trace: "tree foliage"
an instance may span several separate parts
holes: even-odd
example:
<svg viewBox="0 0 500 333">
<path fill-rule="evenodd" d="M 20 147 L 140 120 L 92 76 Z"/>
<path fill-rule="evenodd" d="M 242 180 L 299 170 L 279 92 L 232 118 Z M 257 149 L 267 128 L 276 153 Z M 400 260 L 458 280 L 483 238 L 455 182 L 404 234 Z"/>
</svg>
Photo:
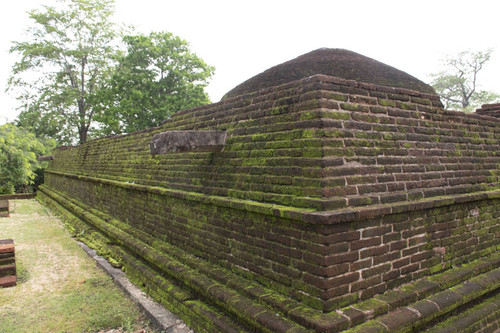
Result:
<svg viewBox="0 0 500 333">
<path fill-rule="evenodd" d="M 45 5 L 42 11 L 35 10 L 28 13 L 35 24 L 28 30 L 31 40 L 24 42 L 14 42 L 10 52 L 21 54 L 21 58 L 13 67 L 9 83 L 10 89 L 18 88 L 17 96 L 22 102 L 19 124 L 32 128 L 36 132 L 42 132 L 58 138 L 62 142 L 71 143 L 77 136 L 80 143 L 86 142 L 96 109 L 94 108 L 96 97 L 109 78 L 113 64 L 113 56 L 116 52 L 116 45 L 114 41 L 117 35 L 115 27 L 110 19 L 113 12 L 113 0 L 71 0 L 62 2 L 63 8 L 59 10 Z"/>
<path fill-rule="evenodd" d="M 0 125 L 0 194 L 10 194 L 33 183 L 35 176 L 36 170 L 43 166 L 37 161 L 36 157 L 49 153 L 55 147 L 56 143 L 54 139 L 37 139 L 33 133 L 31 133 L 12 124 Z"/>
<path fill-rule="evenodd" d="M 500 96 L 491 92 L 479 90 L 478 79 L 478 75 L 490 58 L 492 50 L 478 52 L 466 51 L 461 52 L 455 57 L 447 57 L 444 62 L 446 69 L 438 73 L 430 74 L 433 79 L 432 85 L 441 98 L 447 109 L 456 109 L 469 112 L 477 108 L 483 104 L 491 103 L 498 99 Z"/>
<path fill-rule="evenodd" d="M 103 112 L 96 119 L 101 122 L 103 134 L 115 134 L 131 132 L 159 125 L 163 121 L 175 112 L 209 103 L 208 95 L 204 91 L 208 79 L 212 76 L 214 69 L 190 51 L 188 43 L 180 38 L 166 32 L 154 32 L 148 35 L 124 36 L 123 40 L 127 48 L 126 52 L 119 60 L 117 68 L 111 79 L 107 90 L 102 91 Z"/>
</svg>

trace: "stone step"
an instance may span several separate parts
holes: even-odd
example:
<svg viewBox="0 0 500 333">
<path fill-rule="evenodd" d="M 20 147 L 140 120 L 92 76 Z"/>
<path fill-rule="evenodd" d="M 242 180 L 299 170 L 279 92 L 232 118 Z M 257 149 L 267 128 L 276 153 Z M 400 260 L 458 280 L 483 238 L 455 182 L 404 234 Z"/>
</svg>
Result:
<svg viewBox="0 0 500 333">
<path fill-rule="evenodd" d="M 500 288 L 500 268 L 495 268 L 484 273 L 470 278 L 442 291 L 430 293 L 427 297 L 408 304 L 394 308 L 387 313 L 377 316 L 347 331 L 351 333 L 358 332 L 398 332 L 421 331 L 428 326 L 432 327 L 443 321 L 447 322 L 452 321 L 464 325 L 457 331 L 461 331 L 476 323 L 477 315 L 467 310 L 472 307 L 478 302 L 483 306 L 482 315 L 496 321 L 500 320 L 500 313 L 495 305 L 498 301 L 498 292 Z M 404 303 L 405 291 L 402 290 L 399 304 Z M 493 305 L 485 306 L 492 301 Z M 445 327 L 439 324 L 435 327 Z M 355 303 L 352 308 L 358 307 Z M 373 313 L 377 314 L 376 307 Z M 383 299 L 383 295 L 378 299 Z"/>
<path fill-rule="evenodd" d="M 497 294 L 492 297 L 469 309 L 457 315 L 452 317 L 437 325 L 425 331 L 429 333 L 449 333 L 465 331 L 470 332 L 479 332 L 484 333 L 489 332 L 493 333 L 499 331 L 500 327 L 500 294 Z"/>
</svg>

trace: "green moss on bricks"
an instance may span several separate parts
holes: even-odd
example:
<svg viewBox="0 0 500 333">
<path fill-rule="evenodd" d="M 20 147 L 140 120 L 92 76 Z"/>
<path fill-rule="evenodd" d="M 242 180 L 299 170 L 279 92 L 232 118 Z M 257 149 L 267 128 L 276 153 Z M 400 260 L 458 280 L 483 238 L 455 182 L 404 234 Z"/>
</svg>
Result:
<svg viewBox="0 0 500 333">
<path fill-rule="evenodd" d="M 352 306 L 355 308 L 366 313 L 368 317 L 375 317 L 388 312 L 389 308 L 388 304 L 380 300 L 374 299 L 368 299 L 368 300 L 357 303 Z"/>
<path fill-rule="evenodd" d="M 351 103 L 340 103 L 341 110 L 342 109 L 344 109 L 350 111 L 354 111 L 369 112 L 369 107 L 364 105 L 357 104 Z"/>
<path fill-rule="evenodd" d="M 57 215 L 61 217 L 67 229 L 74 237 L 96 250 L 97 254 L 101 255 L 111 261 L 116 262 L 117 267 L 119 264 L 111 256 L 107 247 L 110 241 L 100 233 L 89 225 L 77 218 L 69 211 L 41 191 L 38 192 L 37 199 L 57 213 Z"/>
<path fill-rule="evenodd" d="M 325 111 L 321 113 L 324 118 L 343 120 L 349 120 L 351 119 L 351 115 L 349 112 L 335 111 Z"/>
<path fill-rule="evenodd" d="M 306 120 L 319 118 L 321 117 L 321 113 L 318 111 L 308 111 L 306 112 L 301 112 L 300 115 L 300 120 Z"/>
<path fill-rule="evenodd" d="M 369 322 L 356 326 L 355 327 L 345 331 L 347 333 L 383 333 L 388 332 L 388 330 L 386 326 L 381 323 L 377 321 L 369 321 Z"/>
<path fill-rule="evenodd" d="M 329 92 L 327 96 L 325 97 L 339 101 L 347 102 L 348 100 L 348 95 L 345 95 L 334 92 Z"/>
<path fill-rule="evenodd" d="M 383 133 L 383 138 L 386 140 L 394 140 L 392 141 L 406 140 L 406 135 L 399 133 Z"/>
<path fill-rule="evenodd" d="M 386 106 L 395 107 L 395 102 L 390 100 L 384 99 L 379 99 L 378 101 L 379 105 Z"/>
<path fill-rule="evenodd" d="M 335 235 L 335 229 L 343 226 L 345 216 L 363 216 L 363 221 L 354 223 L 364 228 L 375 223 L 392 223 L 403 240 L 403 250 L 420 265 L 418 270 L 405 275 L 420 279 L 425 274 L 439 274 L 455 265 L 498 251 L 497 226 L 498 208 L 480 202 L 489 196 L 485 192 L 430 199 L 433 194 L 499 188 L 497 170 L 494 147 L 499 138 L 491 121 L 477 123 L 477 119 L 444 112 L 417 98 L 328 81 L 314 82 L 301 86 L 288 87 L 266 96 L 255 94 L 220 104 L 220 109 L 207 108 L 174 116 L 173 120 L 152 132 L 128 135 L 118 140 L 101 140 L 59 153 L 47 175 L 48 194 L 51 189 L 68 212 L 77 211 L 76 215 L 67 214 L 68 227 L 83 240 L 120 262 L 126 261 L 110 248 L 119 247 L 153 270 L 147 278 L 136 268 L 137 279 L 159 298 L 169 299 L 162 288 L 169 292 L 173 287 L 160 279 L 164 277 L 193 293 L 192 304 L 178 298 L 181 309 L 209 319 L 209 310 L 194 303 L 209 297 L 203 290 L 219 291 L 220 298 L 227 296 L 227 289 L 251 299 L 267 309 L 283 315 L 299 307 L 327 311 L 355 301 L 352 296 L 324 299 L 325 291 L 312 285 L 323 285 L 321 280 L 305 283 L 304 273 L 297 263 L 307 263 L 306 252 L 320 265 L 325 263 L 325 244 L 318 239 Z M 187 153 L 151 157 L 147 149 L 152 133 L 170 129 L 228 129 L 228 144 L 221 154 Z M 408 199 L 421 202 L 389 204 L 360 212 L 345 199 L 353 194 L 335 196 L 334 188 L 345 184 L 323 183 L 321 179 L 349 179 L 353 173 L 366 175 L 366 180 L 353 185 L 372 184 L 374 190 L 393 190 L 399 188 L 409 188 Z M 259 313 L 241 311 L 233 308 L 228 316 L 232 318 L 249 317 L 255 319 Z M 444 247 L 447 254 L 428 259 L 423 251 Z M 355 202 L 369 206 L 380 200 L 380 194 Z M 345 93 L 367 93 L 370 98 L 331 92 L 341 86 Z M 380 309 L 376 306 L 361 302 L 371 314 Z M 207 321 L 199 329 L 218 330 Z M 294 320 L 307 322 L 307 310 Z M 478 215 L 470 216 L 478 204 L 483 205 Z M 210 306 L 221 309 L 223 305 L 215 300 Z M 398 213 L 407 220 L 396 221 L 393 217 Z M 409 253 L 415 244 L 419 246 L 417 254 Z M 293 253 L 295 244 L 305 252 Z M 353 294 L 366 296 L 372 289 Z M 228 271 L 212 271 L 215 265 Z M 323 319 L 314 317 L 319 328 Z M 452 229 L 451 236 L 440 228 Z M 426 233 L 430 236 L 422 241 L 421 233 Z M 460 153 L 446 156 L 453 149 Z M 294 284 L 290 275 L 301 282 Z M 309 242 L 301 237 L 318 240 Z M 250 327 L 254 324 L 242 318 Z"/>
<path fill-rule="evenodd" d="M 224 315 L 217 310 L 199 301 L 194 301 L 198 296 L 188 292 L 171 283 L 170 281 L 154 273 L 151 269 L 141 263 L 136 259 L 123 253 L 127 263 L 126 268 L 127 276 L 130 276 L 135 284 L 141 286 L 144 291 L 151 295 L 157 300 L 182 318 L 192 328 L 199 330 L 217 331 L 219 329 L 215 325 L 213 318 L 222 318 Z M 227 326 L 232 326 L 237 329 L 241 329 L 237 323 L 232 323 L 227 319 L 224 320 L 230 324 Z"/>
<path fill-rule="evenodd" d="M 273 115 L 278 115 L 288 113 L 288 108 L 284 106 L 278 106 L 280 107 L 275 107 L 270 110 L 270 114 Z"/>
<path fill-rule="evenodd" d="M 349 327 L 349 322 L 346 317 L 341 316 L 335 312 L 331 312 L 326 314 L 303 307 L 299 307 L 290 311 L 291 316 L 302 318 L 307 318 L 314 323 L 314 327 L 315 331 L 320 332 L 340 331 L 345 329 Z"/>
<path fill-rule="evenodd" d="M 314 129 L 305 129 L 304 131 L 303 129 L 302 136 L 304 138 L 312 138 L 318 136 L 316 135 L 317 131 Z"/>
</svg>

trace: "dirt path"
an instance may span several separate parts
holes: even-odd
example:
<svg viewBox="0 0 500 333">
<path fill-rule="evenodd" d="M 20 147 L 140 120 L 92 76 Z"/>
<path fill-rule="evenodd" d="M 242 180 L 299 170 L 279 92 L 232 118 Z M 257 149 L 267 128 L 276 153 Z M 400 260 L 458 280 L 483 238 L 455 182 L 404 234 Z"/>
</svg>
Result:
<svg viewBox="0 0 500 333">
<path fill-rule="evenodd" d="M 62 222 L 47 209 L 34 200 L 15 200 L 10 202 L 10 218 L 0 218 L 0 239 L 13 238 L 15 246 L 18 283 L 16 287 L 0 289 L 0 332 L 79 332 L 119 331 L 136 332 L 147 326 L 144 317 L 133 302 L 124 295 L 113 283 L 110 277 L 100 270 L 63 228 Z"/>
</svg>

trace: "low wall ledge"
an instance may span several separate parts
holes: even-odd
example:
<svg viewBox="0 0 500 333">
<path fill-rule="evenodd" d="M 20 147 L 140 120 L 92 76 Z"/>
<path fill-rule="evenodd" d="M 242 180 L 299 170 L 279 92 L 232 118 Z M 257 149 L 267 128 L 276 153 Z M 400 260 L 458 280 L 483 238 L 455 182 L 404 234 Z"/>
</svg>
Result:
<svg viewBox="0 0 500 333">
<path fill-rule="evenodd" d="M 203 131 L 191 131 L 175 130 L 158 133 L 154 135 L 149 145 L 151 154 L 153 155 L 180 152 L 220 152 L 224 148 L 226 140 L 226 131 L 217 131 L 213 130 Z"/>
</svg>

